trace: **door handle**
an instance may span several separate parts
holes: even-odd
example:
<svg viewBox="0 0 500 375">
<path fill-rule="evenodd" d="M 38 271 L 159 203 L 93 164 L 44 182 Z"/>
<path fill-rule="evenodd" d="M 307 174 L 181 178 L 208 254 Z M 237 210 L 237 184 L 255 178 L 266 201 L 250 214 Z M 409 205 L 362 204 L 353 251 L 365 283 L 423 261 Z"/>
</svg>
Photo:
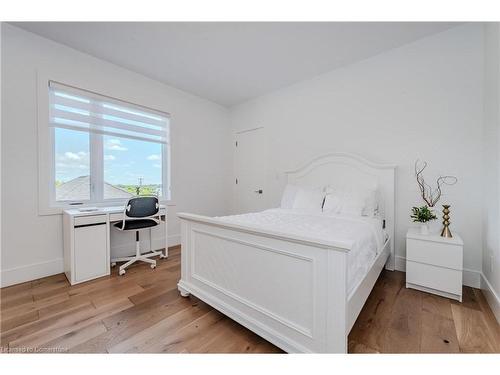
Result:
<svg viewBox="0 0 500 375">
<path fill-rule="evenodd" d="M 261 189 L 257 190 L 254 191 L 254 192 L 259 194 L 263 194 L 263 190 Z"/>
</svg>

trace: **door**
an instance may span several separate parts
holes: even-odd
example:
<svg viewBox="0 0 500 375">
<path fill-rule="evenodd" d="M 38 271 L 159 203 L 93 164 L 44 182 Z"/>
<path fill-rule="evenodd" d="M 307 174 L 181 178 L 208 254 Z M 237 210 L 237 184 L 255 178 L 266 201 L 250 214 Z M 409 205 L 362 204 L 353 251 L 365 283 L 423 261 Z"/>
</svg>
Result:
<svg viewBox="0 0 500 375">
<path fill-rule="evenodd" d="M 267 191 L 267 185 L 266 180 L 268 173 L 268 161 L 267 157 L 268 153 L 266 133 L 264 128 L 258 128 L 242 131 L 236 134 L 234 146 L 235 146 L 235 178 L 234 182 L 235 190 L 235 198 L 233 207 L 235 213 L 244 213 L 261 211 L 268 208 Z"/>
<path fill-rule="evenodd" d="M 108 274 L 109 260 L 107 254 L 107 232 L 106 223 L 95 224 L 76 226 L 74 230 L 74 250 L 75 282 L 80 282 L 106 275 Z"/>
</svg>

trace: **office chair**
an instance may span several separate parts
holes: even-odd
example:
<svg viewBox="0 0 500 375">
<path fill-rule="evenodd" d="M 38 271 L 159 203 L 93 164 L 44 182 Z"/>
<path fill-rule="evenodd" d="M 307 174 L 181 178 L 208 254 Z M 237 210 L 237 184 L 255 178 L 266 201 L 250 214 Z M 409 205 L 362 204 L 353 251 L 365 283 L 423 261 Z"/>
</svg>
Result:
<svg viewBox="0 0 500 375">
<path fill-rule="evenodd" d="M 112 266 L 115 266 L 117 262 L 127 262 L 119 267 L 119 275 L 125 275 L 126 268 L 137 261 L 142 261 L 150 264 L 153 270 L 156 266 L 156 260 L 148 258 L 156 256 L 165 257 L 162 252 L 152 251 L 146 254 L 141 254 L 139 232 L 148 229 L 150 230 L 150 245 L 152 249 L 151 234 L 151 228 L 160 224 L 159 211 L 159 202 L 157 197 L 149 196 L 151 197 L 136 197 L 129 199 L 125 207 L 123 217 L 123 221 L 115 223 L 114 226 L 121 231 L 135 231 L 136 235 L 136 252 L 135 256 L 112 259 Z"/>
</svg>

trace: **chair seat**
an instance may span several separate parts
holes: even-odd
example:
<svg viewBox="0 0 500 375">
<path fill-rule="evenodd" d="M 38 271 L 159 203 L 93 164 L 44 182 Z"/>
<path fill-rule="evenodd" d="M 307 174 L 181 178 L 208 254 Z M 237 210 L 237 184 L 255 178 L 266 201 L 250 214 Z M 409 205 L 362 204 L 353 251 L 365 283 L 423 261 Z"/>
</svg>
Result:
<svg viewBox="0 0 500 375">
<path fill-rule="evenodd" d="M 158 224 L 157 222 L 151 219 L 141 219 L 137 220 L 126 220 L 125 223 L 123 230 L 135 230 L 147 228 L 157 226 Z M 113 225 L 122 231 L 123 221 L 121 221 L 116 223 Z"/>
</svg>

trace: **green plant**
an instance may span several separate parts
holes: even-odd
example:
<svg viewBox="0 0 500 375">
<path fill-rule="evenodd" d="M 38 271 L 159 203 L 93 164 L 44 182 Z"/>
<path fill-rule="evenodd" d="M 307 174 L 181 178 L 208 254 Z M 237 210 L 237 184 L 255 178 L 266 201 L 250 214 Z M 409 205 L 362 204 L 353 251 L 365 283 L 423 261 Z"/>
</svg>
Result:
<svg viewBox="0 0 500 375">
<path fill-rule="evenodd" d="M 412 207 L 412 213 L 411 217 L 414 223 L 415 222 L 425 223 L 429 221 L 433 220 L 437 218 L 433 211 L 426 206 L 421 206 L 423 207 Z"/>
</svg>

